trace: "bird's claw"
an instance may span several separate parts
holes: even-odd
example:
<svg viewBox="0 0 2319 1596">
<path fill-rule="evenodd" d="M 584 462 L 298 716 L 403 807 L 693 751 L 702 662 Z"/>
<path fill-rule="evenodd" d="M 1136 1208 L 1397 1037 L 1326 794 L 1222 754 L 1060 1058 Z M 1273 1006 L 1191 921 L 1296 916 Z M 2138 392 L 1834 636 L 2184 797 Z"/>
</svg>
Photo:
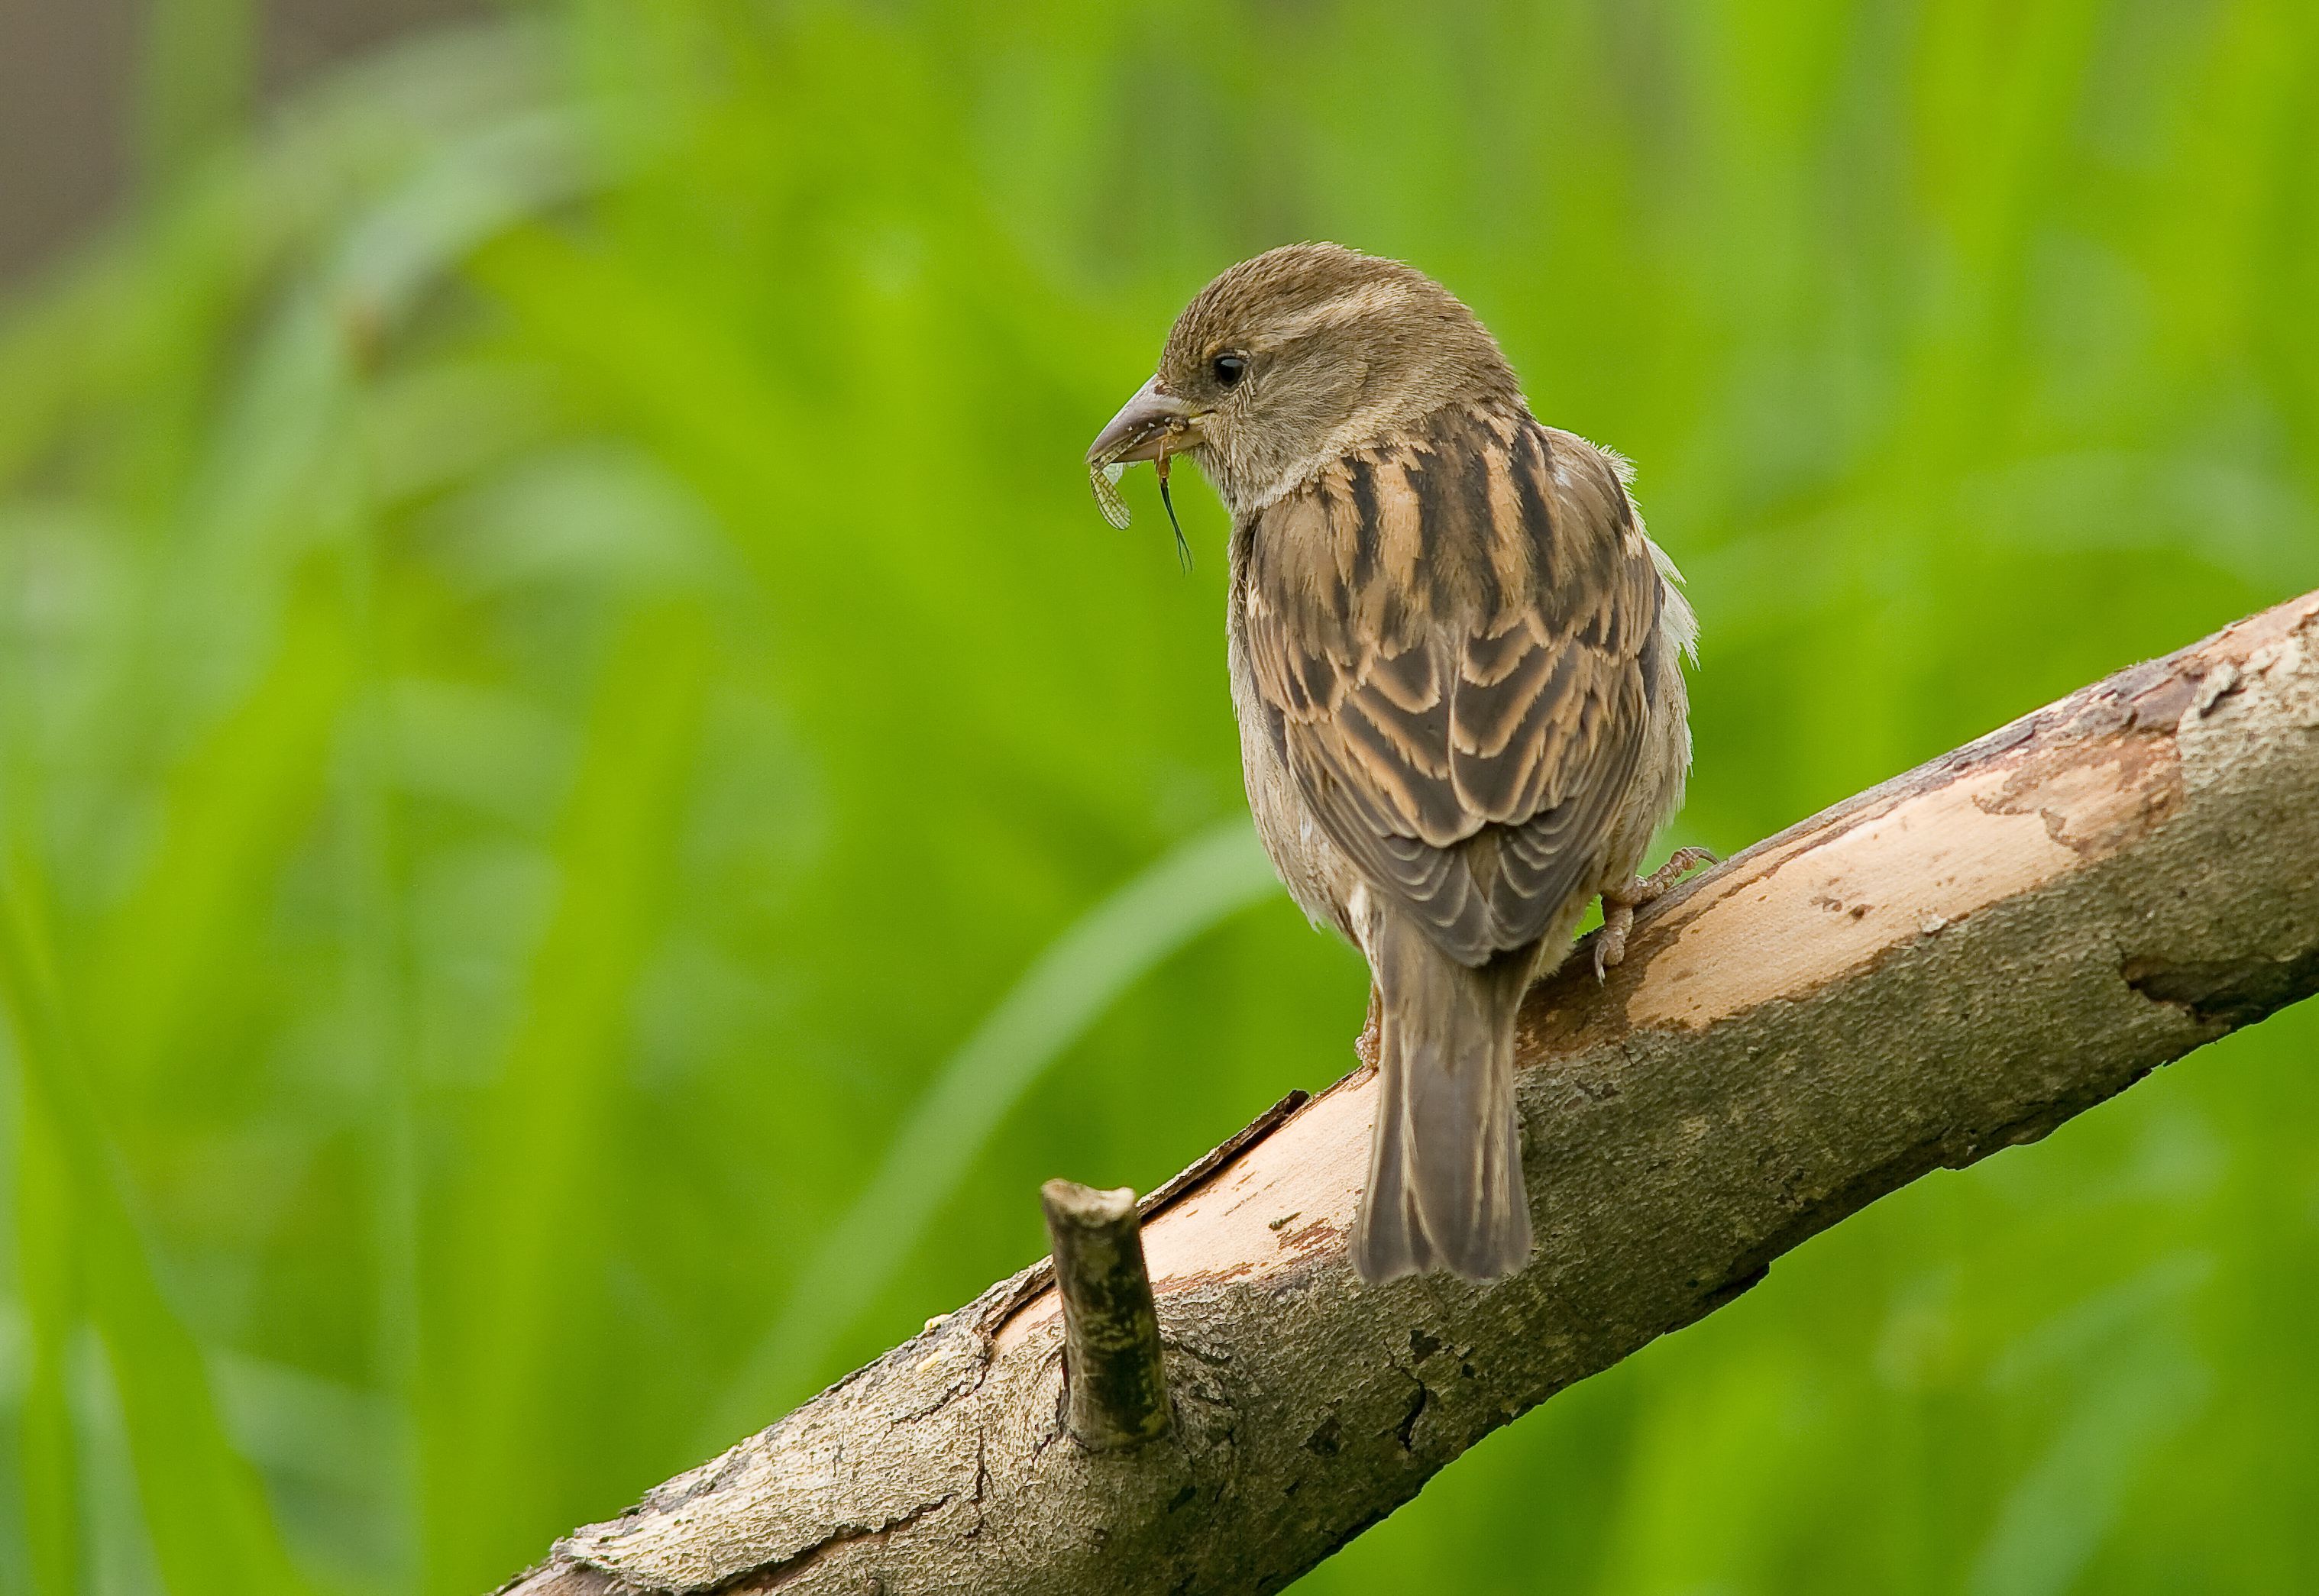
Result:
<svg viewBox="0 0 2319 1596">
<path fill-rule="evenodd" d="M 1661 868 L 1647 877 L 1637 877 L 1627 888 L 1602 892 L 1603 924 L 1594 939 L 1593 960 L 1598 983 L 1607 978 L 1607 972 L 1621 963 L 1637 909 L 1653 902 L 1671 889 L 1687 872 L 1701 865 L 1719 862 L 1719 856 L 1705 847 L 1688 846 L 1676 850 Z"/>
<path fill-rule="evenodd" d="M 1594 940 L 1593 957 L 1593 967 L 1598 984 L 1605 980 L 1610 969 L 1617 967 L 1623 960 L 1626 943 L 1634 916 L 1634 906 L 1630 901 L 1605 894 L 1603 899 L 1603 923 Z"/>
<path fill-rule="evenodd" d="M 1635 885 L 1631 900 L 1637 906 L 1650 903 L 1668 891 L 1685 875 L 1694 869 L 1720 862 L 1719 856 L 1708 848 L 1693 845 L 1676 850 L 1661 868 L 1647 878 L 1639 879 Z"/>
</svg>

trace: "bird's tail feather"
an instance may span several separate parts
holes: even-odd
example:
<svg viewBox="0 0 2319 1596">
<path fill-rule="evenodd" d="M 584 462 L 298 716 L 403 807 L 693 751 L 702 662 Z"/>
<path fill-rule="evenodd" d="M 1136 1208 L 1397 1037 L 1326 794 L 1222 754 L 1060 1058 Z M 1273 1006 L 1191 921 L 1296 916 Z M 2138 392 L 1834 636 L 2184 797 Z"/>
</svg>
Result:
<svg viewBox="0 0 2319 1596">
<path fill-rule="evenodd" d="M 1513 1097 L 1513 1027 L 1533 961 L 1529 950 L 1510 953 L 1478 969 L 1464 966 L 1437 947 L 1417 926 L 1388 914 L 1376 927 L 1369 951 L 1381 1001 L 1378 1096 L 1368 1180 L 1354 1225 L 1350 1251 L 1357 1272 L 1369 1283 L 1444 1267 L 1476 1281 L 1496 1279 L 1522 1268 L 1533 1246 Z"/>
</svg>

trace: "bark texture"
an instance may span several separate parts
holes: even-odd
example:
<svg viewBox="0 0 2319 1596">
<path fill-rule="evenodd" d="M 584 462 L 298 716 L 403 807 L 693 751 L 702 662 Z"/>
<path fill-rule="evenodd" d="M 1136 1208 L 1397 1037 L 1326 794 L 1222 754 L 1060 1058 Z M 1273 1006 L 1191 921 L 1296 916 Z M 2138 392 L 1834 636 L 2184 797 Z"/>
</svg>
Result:
<svg viewBox="0 0 2319 1596">
<path fill-rule="evenodd" d="M 1064 1323 L 1063 1368 L 1069 1434 L 1084 1448 L 1098 1451 L 1139 1446 L 1160 1438 L 1172 1429 L 1172 1404 L 1155 1302 L 1141 1240 L 1138 1204 L 1131 1189 L 1098 1191 L 1065 1180 L 1048 1181 L 1041 1193 L 1052 1249 L 1051 1258 Z"/>
<path fill-rule="evenodd" d="M 637 1591 L 1125 1596 L 1274 1591 L 1394 1508 L 1488 1430 L 1748 1289 L 1778 1255 L 1920 1174 L 2033 1140 L 2180 1055 L 2319 989 L 2319 592 L 2096 685 L 1777 835 L 1680 889 L 1639 919 L 1624 964 L 1598 987 L 1584 952 L 1531 995 L 1524 1013 L 1520 1098 L 1538 1251 L 1527 1272 L 1492 1289 L 1438 1277 L 1362 1288 L 1343 1253 L 1365 1162 L 1374 1085 L 1364 1069 L 1310 1102 L 1291 1100 L 1148 1202 L 1144 1237 L 1177 1417 L 1170 1438 L 1126 1452 L 1089 1452 L 1062 1421 L 1062 1324 L 1044 1265 L 1025 1270 L 729 1452 L 659 1488 L 622 1519 L 578 1529 L 514 1587 L 527 1596 Z"/>
</svg>

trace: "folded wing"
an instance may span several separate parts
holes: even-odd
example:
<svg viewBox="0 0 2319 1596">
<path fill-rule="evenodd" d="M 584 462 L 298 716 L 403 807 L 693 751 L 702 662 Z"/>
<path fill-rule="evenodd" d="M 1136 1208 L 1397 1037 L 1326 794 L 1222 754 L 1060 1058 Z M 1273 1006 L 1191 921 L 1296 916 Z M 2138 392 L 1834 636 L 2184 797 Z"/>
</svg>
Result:
<svg viewBox="0 0 2319 1596">
<path fill-rule="evenodd" d="M 1592 885 L 1640 757 L 1650 715 L 1662 590 L 1642 532 L 1611 461 L 1593 446 L 1521 415 L 1451 410 L 1440 412 L 1414 441 L 1352 455 L 1259 515 L 1241 571 L 1250 663 L 1278 748 L 1320 824 L 1376 887 L 1406 907 L 1441 948 L 1469 967 L 1538 940 L 1562 903 Z"/>
</svg>

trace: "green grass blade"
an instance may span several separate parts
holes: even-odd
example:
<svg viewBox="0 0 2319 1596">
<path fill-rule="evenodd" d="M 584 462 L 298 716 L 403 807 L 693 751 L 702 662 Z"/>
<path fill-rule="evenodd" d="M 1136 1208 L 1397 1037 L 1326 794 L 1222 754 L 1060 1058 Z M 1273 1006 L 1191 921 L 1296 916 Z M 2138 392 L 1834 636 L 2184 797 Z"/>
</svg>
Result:
<svg viewBox="0 0 2319 1596">
<path fill-rule="evenodd" d="M 542 1510 L 528 1450 L 540 1444 L 537 1423 L 554 1402 L 543 1371 L 568 1317 L 564 1263 L 581 1249 L 576 1218 L 625 1054 L 631 996 L 653 941 L 680 810 L 696 754 L 709 663 L 703 618 L 691 607 L 655 608 L 632 624 L 605 667 L 586 747 L 557 844 L 561 893 L 531 969 L 524 1006 L 491 1099 L 482 1109 L 474 1168 L 456 1213 L 457 1269 L 429 1357 L 434 1397 L 425 1444 L 433 1589 L 478 1588 L 510 1573 L 537 1544 Z"/>
<path fill-rule="evenodd" d="M 77 1245 L 68 1172 L 27 1079 L 20 1089 L 16 1179 L 17 1281 L 25 1308 L 28 1365 L 19 1421 L 26 1552 L 34 1596 L 77 1596 L 82 1588 L 83 1534 L 79 1449 L 70 1400 L 70 1343 L 77 1312 Z"/>
<path fill-rule="evenodd" d="M 21 848 L 13 850 L 0 882 L 0 996 L 9 1010 L 25 1082 L 27 1120 L 54 1148 L 84 1222 L 80 1232 L 91 1313 L 106 1347 L 154 1555 L 172 1596 L 256 1596 L 305 1589 L 285 1550 L 257 1473 L 232 1447 L 221 1423 L 200 1347 L 167 1302 L 152 1270 L 75 1049 L 60 995 L 40 875 Z"/>
<path fill-rule="evenodd" d="M 331 742 L 348 689 L 347 644 L 335 608 L 302 597 L 291 604 L 284 643 L 275 661 L 232 711 L 205 735 L 169 778 L 164 834 L 153 862 L 110 924 L 90 996 L 100 1005 L 91 1035 L 118 1084 L 133 1094 L 166 1068 L 170 1052 L 220 1007 L 220 992 L 251 972 L 242 950 L 257 937 L 264 899 L 323 795 Z"/>
</svg>

